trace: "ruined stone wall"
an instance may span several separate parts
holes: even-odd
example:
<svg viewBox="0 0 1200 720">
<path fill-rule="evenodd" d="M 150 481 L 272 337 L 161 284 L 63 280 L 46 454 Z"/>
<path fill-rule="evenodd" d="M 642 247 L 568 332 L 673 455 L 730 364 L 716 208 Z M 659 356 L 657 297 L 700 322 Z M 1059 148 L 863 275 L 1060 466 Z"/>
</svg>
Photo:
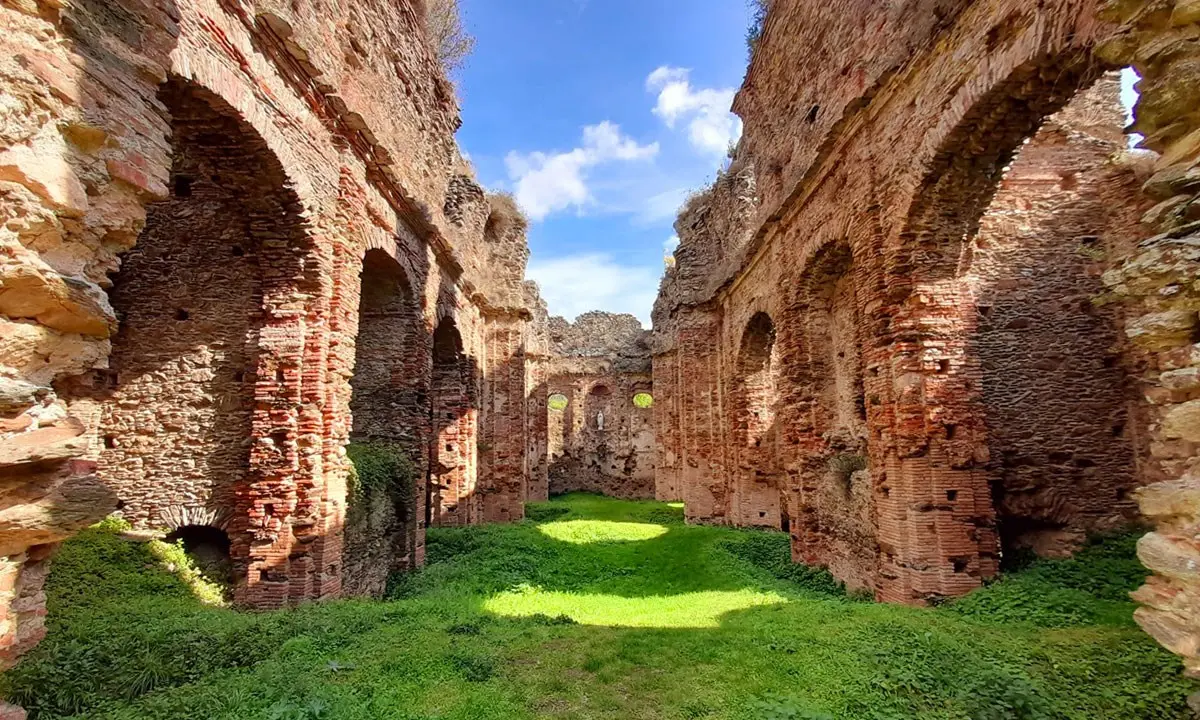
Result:
<svg viewBox="0 0 1200 720">
<path fill-rule="evenodd" d="M 1127 525 L 1137 515 L 1131 491 L 1145 483 L 1144 466 L 1151 462 L 1145 437 L 1146 421 L 1141 393 L 1135 382 L 1140 363 L 1125 341 L 1121 308 L 1108 297 L 1100 275 L 1139 238 L 1138 220 L 1145 208 L 1138 200 L 1141 183 L 1136 156 L 1125 153 L 1117 76 L 1107 76 L 1053 117 L 1024 145 L 1000 184 L 970 247 L 968 278 L 978 310 L 971 351 L 978 354 L 983 375 L 982 400 L 988 429 L 989 457 L 986 467 L 992 487 L 1002 548 L 1006 551 L 1030 548 L 1045 556 L 1072 553 L 1089 535 Z M 1106 117 L 1090 118 L 1084 111 L 1107 110 Z"/>
<path fill-rule="evenodd" d="M 1143 190 L 1157 204 L 1143 216 L 1143 233 L 1148 236 L 1103 279 L 1125 306 L 1127 337 L 1150 358 L 1141 377 L 1150 404 L 1148 430 L 1151 452 L 1162 480 L 1137 492 L 1140 511 L 1156 525 L 1139 543 L 1139 558 L 1155 575 L 1133 596 L 1144 605 L 1134 615 L 1141 626 L 1167 648 L 1183 656 L 1188 675 L 1200 675 L 1200 614 L 1196 610 L 1200 592 L 1200 553 L 1195 540 L 1200 525 L 1197 447 L 1200 439 L 1200 352 L 1196 343 L 1200 302 L 1194 279 L 1200 274 L 1200 255 L 1194 222 L 1197 216 L 1196 170 L 1200 157 L 1200 115 L 1194 102 L 1199 53 L 1192 39 L 1200 24 L 1200 11 L 1193 2 L 1106 2 L 1104 18 L 1121 28 L 1096 50 L 1101 59 L 1116 64 L 1133 62 L 1142 78 L 1133 131 L 1145 135 L 1144 146 L 1161 153 Z"/>
<path fill-rule="evenodd" d="M 361 3 L 205 0 L 59 3 L 21 0 L 0 6 L 0 88 L 7 99 L 0 138 L 0 203 L 10 221 L 1 232 L 0 298 L 4 500 L 0 507 L 0 555 L 22 598 L 8 592 L 0 622 L 0 650 L 7 660 L 41 636 L 38 587 L 50 545 L 123 504 L 133 520 L 151 527 L 201 521 L 227 529 L 241 575 L 237 601 L 264 608 L 343 593 L 342 539 L 348 464 L 343 450 L 353 432 L 374 436 L 386 422 L 366 405 L 356 428 L 351 414 L 364 253 L 379 249 L 403 269 L 423 332 L 409 343 L 405 393 L 431 402 L 433 329 L 450 316 L 462 331 L 462 354 L 473 363 L 465 396 L 479 404 L 494 358 L 506 378 L 519 377 L 520 347 L 489 347 L 484 315 L 525 323 L 523 225 L 502 223 L 454 145 L 458 111 L 412 3 L 375 0 Z M 415 566 L 423 561 L 424 482 L 413 491 L 416 525 L 404 530 L 396 565 Z M 428 478 L 431 417 L 426 413 L 398 433 L 421 437 L 418 475 Z M 497 494 L 512 518 L 520 462 L 505 457 Z M 177 239 L 167 221 L 195 230 L 211 252 L 204 267 L 196 248 L 167 249 Z M 496 382 L 492 406 L 524 407 L 524 383 Z M 171 102 L 176 86 L 204 100 L 191 116 Z M 387 342 L 367 316 L 364 359 Z M 221 288 L 200 288 L 182 275 L 191 266 Z M 180 482 L 138 491 L 170 468 Z M 193 451 L 185 458 L 179 446 L 151 448 L 171 436 Z M 474 459 L 477 437 L 470 427 L 461 439 Z M 168 286 L 179 290 L 164 308 L 154 302 Z M 211 110 L 211 130 L 202 132 L 194 121 Z M 496 413 L 497 428 L 525 420 Z M 231 506 L 216 486 L 236 485 Z M 248 422 L 250 435 L 235 439 L 233 429 Z M 128 260 L 110 299 L 111 277 Z M 178 307 L 178 299 L 195 299 L 202 307 Z"/>
<path fill-rule="evenodd" d="M 786 485 L 787 517 L 795 558 L 827 566 L 852 585 L 872 588 L 882 600 L 912 602 L 969 591 L 997 571 L 999 551 L 989 479 L 989 436 L 983 390 L 988 380 L 972 345 L 975 297 L 963 271 L 964 238 L 974 238 L 1003 168 L 1048 115 L 1097 78 L 1103 66 L 1090 49 L 1110 28 L 1098 20 L 1094 3 L 1065 1 L 1032 9 L 1013 2 L 920 2 L 821 7 L 782 0 L 774 4 L 735 107 L 747 126 L 734 166 L 750 169 L 759 206 L 747 214 L 744 200 L 716 185 L 702 213 L 688 206 L 679 219 L 681 248 L 656 310 L 656 354 L 678 358 L 680 472 L 689 519 L 719 522 L 754 521 L 736 504 L 747 473 L 779 466 Z M 778 426 L 772 460 L 736 441 L 746 417 L 740 408 L 737 355 L 742 331 L 760 311 L 772 318 L 778 362 L 774 423 Z M 1098 498 L 1116 498 L 1113 475 L 1094 486 Z M 729 253 L 717 234 L 748 239 Z M 713 247 L 722 249 L 702 264 L 688 262 Z M 1118 198 L 1128 177 L 1105 191 Z M 796 72 L 813 76 L 797 85 Z"/>
<path fill-rule="evenodd" d="M 654 407 L 638 407 L 633 398 L 643 393 L 653 398 L 649 336 L 634 316 L 594 312 L 581 315 L 574 324 L 557 317 L 549 319 L 548 330 L 552 353 L 544 371 L 547 399 L 558 394 L 568 401 L 562 409 L 543 403 L 547 429 L 548 493 L 554 495 L 577 491 L 597 493 L 622 498 L 654 498 L 656 493 L 654 465 L 657 453 L 654 431 Z"/>
</svg>

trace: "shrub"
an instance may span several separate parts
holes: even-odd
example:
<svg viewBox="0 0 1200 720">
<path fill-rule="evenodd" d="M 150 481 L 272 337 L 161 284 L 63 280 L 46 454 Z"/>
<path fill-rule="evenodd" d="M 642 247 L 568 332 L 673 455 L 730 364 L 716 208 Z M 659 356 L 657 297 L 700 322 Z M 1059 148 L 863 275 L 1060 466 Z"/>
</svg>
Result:
<svg viewBox="0 0 1200 720">
<path fill-rule="evenodd" d="M 426 13 L 426 29 L 430 40 L 434 43 L 437 57 L 447 74 L 454 73 L 462 67 L 474 48 L 475 40 L 464 28 L 458 0 L 427 0 Z"/>
<path fill-rule="evenodd" d="M 346 449 L 352 464 L 352 470 L 349 481 L 349 493 L 351 500 L 355 501 L 381 493 L 386 493 L 396 501 L 406 505 L 411 501 L 409 492 L 414 486 L 417 473 L 407 451 L 393 444 L 374 442 L 349 444 Z"/>
<path fill-rule="evenodd" d="M 746 36 L 746 41 L 749 53 L 752 56 L 761 37 L 764 27 L 765 20 L 770 9 L 772 0 L 748 0 L 752 11 L 752 16 L 751 25 L 747 31 Z"/>
</svg>

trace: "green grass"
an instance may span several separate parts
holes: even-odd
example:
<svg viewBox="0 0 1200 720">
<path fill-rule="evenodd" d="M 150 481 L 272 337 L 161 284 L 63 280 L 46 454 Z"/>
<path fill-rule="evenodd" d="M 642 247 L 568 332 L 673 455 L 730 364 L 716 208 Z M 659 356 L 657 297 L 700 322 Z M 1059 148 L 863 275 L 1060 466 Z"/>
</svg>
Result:
<svg viewBox="0 0 1200 720">
<path fill-rule="evenodd" d="M 1184 698 L 1196 686 L 1180 677 L 1180 663 L 1135 627 L 1126 595 L 1142 578 L 1127 537 L 1098 543 L 1071 561 L 1041 561 L 960 601 L 935 609 L 884 606 L 850 597 L 824 572 L 792 565 L 783 534 L 683 525 L 681 507 L 575 495 L 532 507 L 533 519 L 517 525 L 431 531 L 427 569 L 395 580 L 391 602 L 335 602 L 276 613 L 241 613 L 200 603 L 189 584 L 144 545 L 128 543 L 106 528 L 91 529 L 65 545 L 49 582 L 51 633 L 45 642 L 0 681 L 4 693 L 34 710 L 34 717 L 278 720 L 604 718 L 770 720 L 835 718 L 839 720 L 1173 720 L 1189 717 Z"/>
</svg>

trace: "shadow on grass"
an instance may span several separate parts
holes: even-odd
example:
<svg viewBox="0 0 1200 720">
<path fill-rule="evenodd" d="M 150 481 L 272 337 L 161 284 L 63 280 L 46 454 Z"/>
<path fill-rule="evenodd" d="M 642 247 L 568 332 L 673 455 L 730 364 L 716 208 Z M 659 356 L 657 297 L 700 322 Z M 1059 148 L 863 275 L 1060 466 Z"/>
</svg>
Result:
<svg viewBox="0 0 1200 720">
<path fill-rule="evenodd" d="M 987 720 L 998 719 L 1178 720 L 1191 684 L 1179 678 L 1179 663 L 1126 623 L 1043 630 L 944 608 L 927 610 L 849 602 L 834 585 L 813 585 L 814 570 L 796 574 L 783 534 L 652 522 L 670 507 L 574 497 L 548 504 L 567 509 L 537 523 L 431 531 L 427 569 L 398 580 L 396 602 L 340 602 L 256 615 L 206 607 L 141 547 L 94 529 L 67 544 L 50 579 L 51 636 L 2 682 L 4 692 L 29 707 L 35 717 L 299 719 L 597 717 Z M 667 531 L 643 540 L 616 539 L 580 544 L 548 537 L 541 525 L 577 522 L 661 525 Z M 1097 591 L 1084 556 L 1079 566 L 1030 568 L 1035 580 L 1022 591 L 1034 595 L 1056 583 L 1110 595 L 1133 577 L 1114 564 L 1099 571 L 1117 578 Z M 1127 563 L 1118 547 L 1107 559 Z"/>
</svg>

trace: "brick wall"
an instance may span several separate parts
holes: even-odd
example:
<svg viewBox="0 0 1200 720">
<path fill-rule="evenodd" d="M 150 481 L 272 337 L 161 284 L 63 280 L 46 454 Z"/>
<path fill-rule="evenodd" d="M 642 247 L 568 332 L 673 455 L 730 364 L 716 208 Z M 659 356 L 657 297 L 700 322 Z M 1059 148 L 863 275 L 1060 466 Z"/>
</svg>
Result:
<svg viewBox="0 0 1200 720">
<path fill-rule="evenodd" d="M 201 522 L 228 530 L 239 569 L 238 601 L 262 608 L 340 595 L 343 589 L 377 591 L 382 566 L 411 567 L 423 562 L 426 483 L 414 489 L 415 519 L 396 537 L 391 521 L 376 526 L 343 564 L 348 440 L 353 436 L 416 441 L 420 478 L 430 473 L 432 337 L 440 319 L 452 317 L 461 331 L 461 354 L 471 365 L 460 396 L 465 486 L 475 487 L 476 430 L 486 388 L 496 435 L 527 425 L 523 325 L 530 319 L 522 280 L 527 251 L 520 214 L 483 194 L 453 142 L 459 119 L 452 94 L 412 3 L 234 2 L 215 0 L 51 4 L 32 0 L 2 6 L 4 95 L 17 105 L 0 138 L 0 181 L 5 215 L 29 220 L 3 227 L 0 368 L 0 464 L 6 468 L 0 551 L 8 564 L 40 568 L 26 550 L 52 544 L 119 507 L 138 523 L 159 528 Z M 360 319 L 360 274 L 369 248 L 386 253 L 403 271 L 411 297 L 403 339 L 368 313 Z M 526 439 L 497 459 L 500 509 L 478 508 L 469 521 L 519 516 Z M 7 654 L 37 634 L 38 592 L 8 599 L 0 647 Z M 396 407 L 370 402 L 371 387 L 391 375 Z M 509 330 L 489 336 L 483 316 L 511 318 Z M 403 343 L 404 357 L 382 357 Z M 364 360 L 356 377 L 356 348 Z"/>
</svg>

